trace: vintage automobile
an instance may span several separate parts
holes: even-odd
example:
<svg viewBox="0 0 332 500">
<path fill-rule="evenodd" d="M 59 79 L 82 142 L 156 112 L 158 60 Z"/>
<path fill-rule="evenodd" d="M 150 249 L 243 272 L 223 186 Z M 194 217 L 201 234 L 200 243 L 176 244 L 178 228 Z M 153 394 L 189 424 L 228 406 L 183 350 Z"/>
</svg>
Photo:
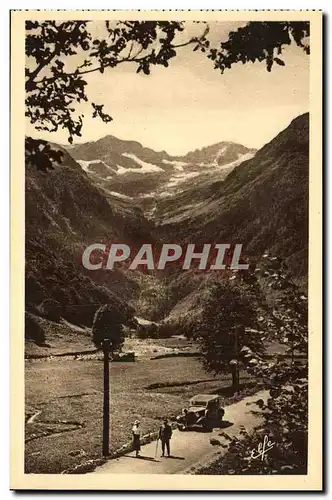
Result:
<svg viewBox="0 0 332 500">
<path fill-rule="evenodd" d="M 205 429 L 206 431 L 210 431 L 215 427 L 220 427 L 225 411 L 222 407 L 222 400 L 219 395 L 203 394 L 199 394 L 190 399 L 188 408 L 184 408 L 181 414 L 176 418 L 177 426 L 180 431 L 184 431 L 192 428 L 199 427 Z"/>
</svg>

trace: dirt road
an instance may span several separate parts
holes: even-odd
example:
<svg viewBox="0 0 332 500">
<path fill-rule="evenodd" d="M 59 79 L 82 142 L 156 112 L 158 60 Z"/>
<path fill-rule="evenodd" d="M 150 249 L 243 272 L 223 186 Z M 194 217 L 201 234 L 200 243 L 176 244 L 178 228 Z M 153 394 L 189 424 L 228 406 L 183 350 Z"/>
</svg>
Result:
<svg viewBox="0 0 332 500">
<path fill-rule="evenodd" d="M 134 453 L 130 453 L 119 458 L 110 460 L 105 464 L 97 468 L 93 473 L 114 474 L 125 473 L 130 474 L 134 473 L 141 474 L 178 474 L 193 473 L 195 469 L 213 460 L 215 456 L 224 454 L 227 450 L 218 445 L 214 447 L 210 442 L 210 438 L 218 439 L 223 444 L 228 444 L 227 440 L 218 434 L 225 430 L 229 436 L 238 436 L 243 425 L 247 431 L 254 429 L 260 422 L 259 417 L 255 416 L 250 412 L 251 406 L 246 405 L 260 398 L 266 399 L 267 395 L 267 391 L 261 391 L 253 395 L 246 398 L 225 408 L 224 425 L 223 429 L 217 429 L 209 433 L 193 431 L 187 432 L 174 431 L 171 442 L 171 458 L 162 458 L 161 455 L 160 443 L 158 443 L 158 452 L 156 458 L 156 441 L 150 443 L 146 445 L 142 446 L 140 458 L 136 458 Z"/>
</svg>

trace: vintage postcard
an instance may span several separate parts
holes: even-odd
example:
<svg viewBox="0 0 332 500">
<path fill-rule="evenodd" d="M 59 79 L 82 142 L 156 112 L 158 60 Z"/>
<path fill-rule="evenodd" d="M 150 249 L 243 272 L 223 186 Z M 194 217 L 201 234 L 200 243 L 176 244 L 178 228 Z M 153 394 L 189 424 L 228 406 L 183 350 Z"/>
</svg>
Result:
<svg viewBox="0 0 332 500">
<path fill-rule="evenodd" d="M 321 11 L 33 11 L 11 11 L 11 489 L 122 490 L 322 490 L 322 15 Z"/>
</svg>

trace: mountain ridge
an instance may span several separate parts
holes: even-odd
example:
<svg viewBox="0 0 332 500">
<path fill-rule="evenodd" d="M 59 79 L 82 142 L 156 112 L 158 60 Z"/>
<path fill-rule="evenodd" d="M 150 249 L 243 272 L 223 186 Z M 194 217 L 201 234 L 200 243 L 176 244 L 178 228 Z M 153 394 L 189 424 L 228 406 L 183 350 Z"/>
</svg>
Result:
<svg viewBox="0 0 332 500">
<path fill-rule="evenodd" d="M 68 150 L 73 157 L 91 177 L 95 183 L 105 191 L 116 193 L 130 197 L 137 196 L 142 198 L 163 196 L 174 193 L 182 188 L 185 183 L 191 179 L 213 173 L 223 179 L 235 165 L 239 161 L 247 155 L 253 155 L 255 151 L 239 144 L 224 141 L 189 153 L 184 157 L 170 155 L 164 151 L 157 152 L 143 146 L 139 143 L 134 141 L 125 141 L 110 135 L 101 139 L 72 147 Z M 146 207 L 146 200 L 141 205 Z"/>
<path fill-rule="evenodd" d="M 120 269 L 116 271 L 86 272 L 81 263 L 81 255 L 86 245 L 97 242 L 122 242 L 136 247 L 148 242 L 206 243 L 242 243 L 247 257 L 254 261 L 267 250 L 285 260 L 295 277 L 306 286 L 308 250 L 308 175 L 309 115 L 305 114 L 293 120 L 290 125 L 251 157 L 250 151 L 231 162 L 220 166 L 216 160 L 212 167 L 203 167 L 199 176 L 186 171 L 187 167 L 178 161 L 162 170 L 140 174 L 115 174 L 109 179 L 103 177 L 105 166 L 99 158 L 88 173 L 71 155 L 72 151 L 53 145 L 64 152 L 63 162 L 47 174 L 38 171 L 27 162 L 26 170 L 26 306 L 28 311 L 38 315 L 45 304 L 56 317 L 62 316 L 82 324 L 90 324 L 98 304 L 107 303 L 115 292 L 128 301 L 136 301 L 144 286 L 144 279 L 136 279 Z M 181 300 L 201 283 L 203 291 L 205 278 L 189 272 L 171 280 L 172 300 Z M 157 277 L 153 277 L 150 286 L 151 290 L 157 286 Z M 121 191 L 122 184 L 130 189 Z M 213 156 L 221 143 L 213 149 Z M 233 150 L 233 158 L 239 153 Z"/>
<path fill-rule="evenodd" d="M 181 193 L 177 199 L 160 203 L 155 218 L 159 238 L 173 238 L 192 243 L 217 242 L 239 242 L 243 243 L 249 255 L 261 254 L 268 250 L 284 256 L 289 262 L 298 253 L 304 256 L 302 264 L 294 261 L 292 265 L 297 275 L 306 275 L 308 241 L 309 137 L 309 116 L 307 112 L 291 121 L 289 126 L 256 153 L 254 157 L 243 162 L 232 170 L 222 182 L 217 181 L 211 190 L 192 208 L 192 200 L 195 196 L 195 189 L 191 188 Z"/>
</svg>

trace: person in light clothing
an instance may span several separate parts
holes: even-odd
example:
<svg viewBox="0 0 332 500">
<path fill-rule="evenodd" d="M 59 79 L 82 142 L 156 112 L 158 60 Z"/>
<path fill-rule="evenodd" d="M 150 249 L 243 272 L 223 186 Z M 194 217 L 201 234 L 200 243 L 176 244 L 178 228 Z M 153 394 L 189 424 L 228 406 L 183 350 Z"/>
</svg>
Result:
<svg viewBox="0 0 332 500">
<path fill-rule="evenodd" d="M 136 457 L 140 456 L 139 455 L 140 449 L 140 441 L 141 433 L 140 422 L 137 420 L 136 419 L 132 428 L 132 434 L 133 442 L 132 440 L 133 448 L 136 453 Z"/>
</svg>

